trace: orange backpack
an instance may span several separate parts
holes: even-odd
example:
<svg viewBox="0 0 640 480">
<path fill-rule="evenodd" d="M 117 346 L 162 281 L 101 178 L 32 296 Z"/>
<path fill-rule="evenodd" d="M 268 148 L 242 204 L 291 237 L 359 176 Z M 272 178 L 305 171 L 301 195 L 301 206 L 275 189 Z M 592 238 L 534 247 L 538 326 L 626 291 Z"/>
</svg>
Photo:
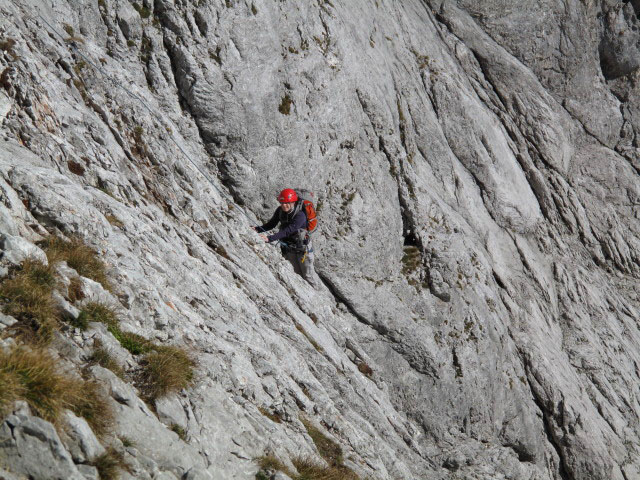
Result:
<svg viewBox="0 0 640 480">
<path fill-rule="evenodd" d="M 302 202 L 303 207 L 307 218 L 307 230 L 309 234 L 313 233 L 316 229 L 318 223 L 316 211 L 314 204 L 314 196 L 312 192 L 304 189 L 295 189 L 296 193 L 298 197 Z"/>
</svg>

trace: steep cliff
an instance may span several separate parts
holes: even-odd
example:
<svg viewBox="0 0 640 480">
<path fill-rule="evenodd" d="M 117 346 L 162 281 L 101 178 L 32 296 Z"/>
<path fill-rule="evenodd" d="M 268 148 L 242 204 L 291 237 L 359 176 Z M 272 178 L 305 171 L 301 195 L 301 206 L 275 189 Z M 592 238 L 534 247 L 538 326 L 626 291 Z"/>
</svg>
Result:
<svg viewBox="0 0 640 480">
<path fill-rule="evenodd" d="M 323 461 L 307 426 L 310 421 L 343 449 L 344 465 L 364 479 L 640 479 L 640 288 L 640 53 L 640 2 L 603 0 L 341 0 L 139 0 L 0 0 L 0 226 L 4 277 L 27 256 L 44 256 L 36 243 L 51 234 L 80 238 L 99 252 L 108 266 L 113 295 L 92 284 L 92 298 L 105 298 L 120 309 L 123 328 L 164 344 L 187 346 L 198 360 L 193 386 L 147 407 L 133 386 L 96 366 L 90 375 L 108 387 L 116 413 L 114 429 L 101 443 L 124 452 L 131 471 L 122 478 L 254 479 L 259 467 L 255 459 L 272 454 L 291 468 L 291 460 L 304 455 Z M 296 276 L 275 247 L 263 243 L 250 228 L 273 213 L 277 191 L 287 186 L 310 188 L 317 196 L 321 231 L 315 237 L 317 269 L 324 286 L 317 292 Z M 25 459 L 35 431 L 51 446 L 59 478 L 96 478 L 83 456 L 72 455 L 73 445 L 21 404 L 0 428 L 0 475 L 44 477 Z M 138 369 L 139 359 L 119 346 L 105 329 L 95 325 L 87 333 L 69 328 L 58 334 L 58 356 L 80 369 L 98 338 L 118 355 L 125 370 Z M 164 426 L 178 425 L 187 433 L 181 437 Z"/>
</svg>

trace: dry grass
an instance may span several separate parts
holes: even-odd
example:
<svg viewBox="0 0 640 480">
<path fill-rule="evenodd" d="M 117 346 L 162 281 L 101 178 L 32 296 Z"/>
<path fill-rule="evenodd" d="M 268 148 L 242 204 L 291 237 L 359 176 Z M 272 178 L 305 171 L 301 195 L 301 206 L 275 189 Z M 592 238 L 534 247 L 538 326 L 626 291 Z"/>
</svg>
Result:
<svg viewBox="0 0 640 480">
<path fill-rule="evenodd" d="M 102 346 L 98 344 L 95 348 L 92 354 L 88 359 L 89 364 L 94 365 L 99 365 L 104 368 L 108 369 L 121 378 L 124 378 L 124 372 L 122 368 L 115 360 L 111 354 Z"/>
<path fill-rule="evenodd" d="M 260 470 L 256 476 L 256 480 L 266 480 L 271 478 L 270 472 L 277 471 L 283 472 L 293 480 L 360 480 L 358 476 L 351 470 L 343 466 L 326 466 L 308 457 L 296 457 L 291 460 L 298 473 L 296 474 L 286 467 L 282 462 L 272 455 L 268 455 L 257 459 Z"/>
<path fill-rule="evenodd" d="M 309 435 L 312 439 L 321 456 L 332 466 L 341 465 L 343 461 L 342 450 L 340 446 L 324 434 L 306 418 L 299 418 L 305 427 Z"/>
<path fill-rule="evenodd" d="M 311 344 L 319 353 L 323 353 L 324 351 L 323 349 L 304 328 L 301 324 L 295 322 L 295 326 L 298 331 L 302 333 L 305 337 Z"/>
<path fill-rule="evenodd" d="M 60 261 L 64 261 L 80 275 L 91 279 L 101 284 L 105 289 L 110 291 L 111 287 L 107 279 L 105 264 L 100 259 L 96 251 L 84 244 L 80 239 L 74 238 L 68 241 L 55 236 L 51 236 L 41 244 L 47 255 L 50 265 Z"/>
<path fill-rule="evenodd" d="M 95 383 L 85 381 L 60 370 L 55 360 L 46 350 L 38 348 L 15 347 L 8 351 L 0 351 L 0 377 L 3 381 L 0 385 L 0 413 L 5 414 L 15 400 L 21 399 L 26 400 L 33 412 L 38 416 L 57 425 L 64 409 L 69 409 L 86 420 L 97 435 L 104 434 L 112 420 L 113 414 L 106 399 L 101 395 Z"/>
<path fill-rule="evenodd" d="M 127 469 L 123 455 L 112 447 L 108 447 L 106 452 L 102 455 L 96 458 L 91 464 L 97 468 L 100 480 L 117 480 L 120 476 L 120 472 Z"/>
<path fill-rule="evenodd" d="M 70 302 L 74 303 L 85 298 L 82 287 L 82 283 L 79 277 L 73 277 L 70 279 L 70 283 L 67 289 L 67 298 Z"/>
<path fill-rule="evenodd" d="M 267 480 L 272 477 L 265 472 L 279 471 L 284 473 L 291 478 L 295 480 L 296 476 L 279 460 L 275 456 L 271 455 L 267 455 L 261 457 L 256 460 L 261 470 L 256 474 L 256 480 Z"/>
<path fill-rule="evenodd" d="M 372 377 L 373 373 L 373 371 L 371 367 L 366 363 L 362 361 L 360 361 L 357 365 L 358 370 L 365 375 L 370 378 Z"/>
<path fill-rule="evenodd" d="M 7 409 L 16 401 L 23 397 L 25 389 L 23 384 L 22 384 L 18 375 L 12 371 L 6 370 L 0 366 L 0 418 L 4 416 L 7 412 Z"/>
<path fill-rule="evenodd" d="M 47 341 L 51 338 L 51 334 L 59 328 L 58 309 L 52 297 L 52 292 L 56 282 L 53 267 L 45 265 L 36 260 L 28 259 L 23 262 L 20 268 L 16 269 L 5 279 L 0 284 L 0 299 L 3 304 L 3 312 L 16 318 L 18 322 L 12 329 L 18 336 L 31 341 Z"/>
<path fill-rule="evenodd" d="M 291 477 L 295 480 L 359 480 L 359 477 L 351 470 L 341 465 L 327 467 L 309 458 L 303 457 L 297 457 L 291 460 L 298 472 L 297 476 Z"/>
<path fill-rule="evenodd" d="M 402 272 L 405 275 L 409 275 L 415 271 L 420 267 L 422 262 L 420 250 L 415 246 L 404 246 L 404 254 L 402 260 L 403 265 Z"/>
<path fill-rule="evenodd" d="M 193 380 L 195 363 L 189 354 L 183 349 L 173 346 L 154 346 L 154 351 L 149 353 L 144 357 L 142 362 L 141 385 L 143 391 L 148 398 L 152 400 L 172 392 L 178 391 L 189 386 Z"/>
<path fill-rule="evenodd" d="M 280 414 L 276 413 L 271 413 L 267 408 L 263 407 L 258 407 L 258 409 L 263 416 L 265 416 L 275 423 L 282 423 L 282 418 Z"/>
<path fill-rule="evenodd" d="M 72 406 L 72 410 L 79 416 L 84 418 L 98 438 L 103 437 L 109 431 L 114 419 L 114 413 L 110 405 L 101 392 L 99 384 L 94 381 L 85 381 L 84 380 L 81 395 L 73 399 Z"/>
</svg>

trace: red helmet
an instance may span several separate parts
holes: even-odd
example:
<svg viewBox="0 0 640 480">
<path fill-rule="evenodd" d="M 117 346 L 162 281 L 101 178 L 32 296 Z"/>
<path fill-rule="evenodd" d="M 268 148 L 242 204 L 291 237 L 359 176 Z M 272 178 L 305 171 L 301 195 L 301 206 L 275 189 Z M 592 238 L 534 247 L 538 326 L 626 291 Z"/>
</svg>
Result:
<svg viewBox="0 0 640 480">
<path fill-rule="evenodd" d="M 278 197 L 278 201 L 281 203 L 287 203 L 296 202 L 298 199 L 298 197 L 295 191 L 296 190 L 290 189 L 292 188 L 288 188 L 281 191 Z"/>
</svg>

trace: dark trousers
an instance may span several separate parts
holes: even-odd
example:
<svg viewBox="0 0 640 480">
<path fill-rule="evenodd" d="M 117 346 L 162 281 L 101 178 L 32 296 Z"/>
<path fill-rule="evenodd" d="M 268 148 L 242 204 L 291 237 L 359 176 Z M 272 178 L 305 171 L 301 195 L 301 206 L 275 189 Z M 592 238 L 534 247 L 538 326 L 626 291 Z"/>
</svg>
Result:
<svg viewBox="0 0 640 480">
<path fill-rule="evenodd" d="M 297 252 L 290 250 L 286 250 L 283 252 L 284 256 L 292 265 L 296 273 L 304 278 L 312 287 L 317 288 L 318 285 L 313 264 L 314 262 L 314 253 L 310 247 L 311 251 L 306 253 L 306 257 L 304 252 Z"/>
</svg>

